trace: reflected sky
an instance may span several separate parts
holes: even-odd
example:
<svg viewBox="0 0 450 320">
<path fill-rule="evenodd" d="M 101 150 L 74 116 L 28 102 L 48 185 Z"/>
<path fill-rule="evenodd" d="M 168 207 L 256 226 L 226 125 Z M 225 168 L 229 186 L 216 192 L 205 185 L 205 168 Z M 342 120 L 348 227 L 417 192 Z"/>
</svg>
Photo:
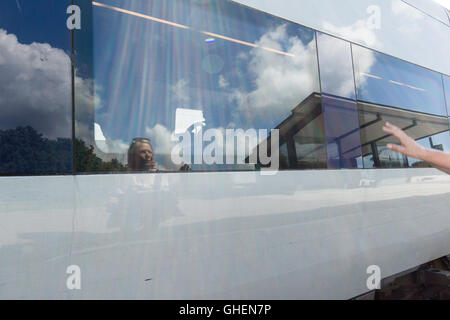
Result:
<svg viewBox="0 0 450 320">
<path fill-rule="evenodd" d="M 27 1 L 1 0 L 0 6 L 0 129 L 8 129 L 20 126 L 31 126 L 46 137 L 53 139 L 59 137 L 69 138 L 71 134 L 71 92 L 70 33 L 66 27 L 66 8 L 70 4 L 70 0 L 47 0 L 44 5 L 39 1 Z"/>
<path fill-rule="evenodd" d="M 66 25 L 66 20 L 67 16 L 64 14 L 68 5 L 70 5 L 71 0 L 45 0 L 45 7 L 42 1 L 4 0 L 0 1 L 0 27 L 17 36 L 21 44 L 30 44 L 34 42 L 41 43 L 48 43 L 50 46 L 64 50 L 66 53 L 70 53 L 70 34 L 67 29 L 60 27 Z"/>
<path fill-rule="evenodd" d="M 108 151 L 123 152 L 126 143 L 135 137 L 148 136 L 153 140 L 156 153 L 169 153 L 171 148 L 170 135 L 175 127 L 176 110 L 180 108 L 202 110 L 206 128 L 272 129 L 282 122 L 300 102 L 313 92 L 319 92 L 316 49 L 313 31 L 227 1 L 129 1 L 116 0 L 99 2 L 93 9 L 94 47 L 94 74 L 97 97 L 95 118 L 105 137 L 118 142 L 119 149 Z"/>
<path fill-rule="evenodd" d="M 357 96 L 359 100 L 400 108 L 437 115 L 446 115 L 445 104 L 442 86 L 442 82 L 440 74 L 398 59 L 355 45 L 353 45 L 353 53 L 357 91 Z"/>
<path fill-rule="evenodd" d="M 355 85 L 353 73 L 353 67 L 350 43 L 334 37 L 318 32 L 317 33 L 317 42 L 320 67 L 320 77 L 322 93 L 332 95 L 348 98 L 354 100 L 356 99 L 355 92 Z"/>
</svg>

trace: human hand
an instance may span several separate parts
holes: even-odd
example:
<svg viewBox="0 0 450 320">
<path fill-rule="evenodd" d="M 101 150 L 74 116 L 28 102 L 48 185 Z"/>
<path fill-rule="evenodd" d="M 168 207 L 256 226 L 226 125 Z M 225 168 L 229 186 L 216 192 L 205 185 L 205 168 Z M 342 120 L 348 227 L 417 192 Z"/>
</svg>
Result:
<svg viewBox="0 0 450 320">
<path fill-rule="evenodd" d="M 189 165 L 185 164 L 184 164 L 180 167 L 179 171 L 185 172 L 190 171 L 190 169 Z"/>
<path fill-rule="evenodd" d="M 382 129 L 386 133 L 390 134 L 396 137 L 400 141 L 401 145 L 391 144 L 387 144 L 387 148 L 389 149 L 403 154 L 403 155 L 418 159 L 423 159 L 425 148 L 423 147 L 410 137 L 401 129 L 393 125 L 388 122 L 386 122 Z"/>
</svg>

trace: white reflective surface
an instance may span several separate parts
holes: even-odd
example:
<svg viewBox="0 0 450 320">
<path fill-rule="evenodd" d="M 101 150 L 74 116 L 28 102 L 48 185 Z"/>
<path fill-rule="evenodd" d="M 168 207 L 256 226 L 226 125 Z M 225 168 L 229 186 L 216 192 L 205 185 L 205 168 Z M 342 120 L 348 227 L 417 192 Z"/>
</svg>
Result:
<svg viewBox="0 0 450 320">
<path fill-rule="evenodd" d="M 380 265 L 383 278 L 450 253 L 450 214 L 448 207 L 450 196 L 450 177 L 432 169 L 400 170 L 288 171 L 272 176 L 262 176 L 255 172 L 115 175 L 15 178 L 0 178 L 1 197 L 0 272 L 0 298 L 27 298 L 198 299 L 266 299 L 328 298 L 347 299 L 366 292 L 367 267 L 373 264 Z M 67 266 L 73 264 L 81 268 L 81 290 L 68 290 L 65 286 Z"/>
<path fill-rule="evenodd" d="M 430 0 L 405 0 L 403 1 L 411 5 L 429 15 L 448 25 L 450 25 L 449 17 L 447 15 L 445 11 L 445 8 L 438 3 L 440 1 Z"/>
<path fill-rule="evenodd" d="M 27 299 L 31 298 L 48 299 L 66 299 L 70 297 L 70 293 L 66 287 L 66 268 L 69 264 L 73 226 L 74 212 L 73 208 L 75 195 L 71 176 L 61 177 L 0 177 L 0 299 Z"/>
<path fill-rule="evenodd" d="M 450 75 L 450 60 L 447 53 L 450 52 L 450 30 L 448 26 L 416 9 L 400 0 L 349 0 L 345 1 L 325 0 L 306 1 L 286 0 L 273 1 L 269 0 L 235 0 L 235 1 L 312 28 L 338 36 L 342 38 L 429 68 Z"/>
</svg>

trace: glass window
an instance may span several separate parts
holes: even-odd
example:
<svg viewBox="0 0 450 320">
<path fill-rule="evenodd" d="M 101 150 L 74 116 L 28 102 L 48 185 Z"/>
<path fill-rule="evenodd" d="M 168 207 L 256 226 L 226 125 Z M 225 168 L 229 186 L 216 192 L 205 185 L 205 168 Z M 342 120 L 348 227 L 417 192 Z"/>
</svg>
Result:
<svg viewBox="0 0 450 320">
<path fill-rule="evenodd" d="M 353 53 L 357 94 L 358 100 L 394 107 L 426 113 L 438 115 L 446 115 L 444 95 L 443 95 L 441 75 L 437 73 L 400 60 L 359 46 L 353 45 Z"/>
<path fill-rule="evenodd" d="M 327 146 L 328 168 L 362 168 L 362 163 L 357 161 L 361 156 L 361 145 L 359 125 L 358 114 L 358 110 L 355 101 L 323 95 L 322 101 L 323 105 L 324 123 Z"/>
<path fill-rule="evenodd" d="M 0 8 L 0 171 L 0 175 L 69 173 L 72 169 L 71 80 L 71 67 L 70 54 L 71 48 L 70 33 L 66 26 L 66 8 L 70 5 L 70 1 L 48 0 L 44 3 L 36 1 L 0 1 Z"/>
<path fill-rule="evenodd" d="M 277 161 L 282 169 L 299 168 L 326 167 L 326 157 L 322 111 L 321 107 L 315 34 L 313 30 L 291 23 L 228 1 L 196 1 L 192 0 L 152 1 L 111 0 L 93 3 L 92 12 L 92 62 L 88 53 L 90 40 L 81 40 L 76 62 L 84 66 L 91 64 L 91 71 L 79 72 L 79 81 L 83 81 L 87 90 L 90 83 L 95 83 L 88 95 L 79 94 L 83 86 L 76 87 L 77 133 L 82 152 L 80 163 L 77 171 L 154 171 L 253 170 L 272 165 L 275 157 L 265 161 L 264 156 L 273 157 L 278 151 Z M 83 111 L 84 96 L 94 104 L 95 115 Z"/>
<path fill-rule="evenodd" d="M 318 32 L 317 38 L 321 87 L 323 96 L 322 102 L 323 106 L 324 124 L 327 148 L 328 168 L 355 168 L 362 167 L 362 163 L 357 161 L 361 157 L 360 140 L 360 136 L 358 122 L 358 113 L 355 101 L 356 97 L 351 48 L 350 43 Z"/>
<path fill-rule="evenodd" d="M 320 77 L 322 93 L 351 99 L 355 100 L 355 84 L 354 80 L 352 56 L 350 43 L 334 37 L 318 32 L 317 33 L 317 41 L 320 70 Z"/>
<path fill-rule="evenodd" d="M 416 159 L 408 158 L 396 152 L 394 152 L 386 148 L 387 143 L 399 144 L 398 140 L 393 136 L 385 134 L 382 130 L 383 125 L 387 121 L 403 129 L 406 133 L 425 147 L 438 149 L 446 152 L 450 152 L 450 143 L 449 126 L 447 117 L 443 116 L 429 115 L 411 111 L 407 111 L 370 103 L 358 102 L 358 106 L 360 122 L 361 142 L 364 168 L 391 168 L 414 167 L 424 167 L 428 165 Z"/>
</svg>

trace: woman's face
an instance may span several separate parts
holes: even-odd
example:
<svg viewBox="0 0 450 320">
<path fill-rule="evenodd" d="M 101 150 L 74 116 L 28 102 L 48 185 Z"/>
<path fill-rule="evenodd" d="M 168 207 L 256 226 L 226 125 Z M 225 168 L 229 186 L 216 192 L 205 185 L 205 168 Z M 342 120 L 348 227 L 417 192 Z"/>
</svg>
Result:
<svg viewBox="0 0 450 320">
<path fill-rule="evenodd" d="M 149 170 L 154 168 L 153 155 L 153 151 L 151 146 L 149 143 L 141 142 L 137 142 L 136 145 L 137 153 L 139 161 L 139 167 L 144 170 Z"/>
</svg>

